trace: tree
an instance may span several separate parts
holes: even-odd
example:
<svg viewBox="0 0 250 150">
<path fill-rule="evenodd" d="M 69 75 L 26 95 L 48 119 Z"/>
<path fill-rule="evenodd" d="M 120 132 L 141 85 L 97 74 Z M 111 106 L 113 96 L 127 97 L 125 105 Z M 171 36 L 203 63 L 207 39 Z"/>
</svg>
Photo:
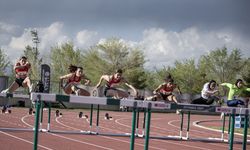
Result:
<svg viewBox="0 0 250 150">
<path fill-rule="evenodd" d="M 146 85 L 147 83 L 147 89 L 152 90 L 153 90 L 157 87 L 164 82 L 165 77 L 169 74 L 169 70 L 170 68 L 163 67 L 165 68 L 161 69 L 155 69 L 155 71 L 147 71 L 147 80 Z"/>
<path fill-rule="evenodd" d="M 25 55 L 28 59 L 28 60 L 31 64 L 31 76 L 30 76 L 32 80 L 40 80 L 40 67 L 42 63 L 42 58 L 39 58 L 40 53 L 39 53 L 38 49 L 36 52 L 36 49 L 32 48 L 31 46 L 27 45 L 25 48 L 24 53 L 24 57 Z"/>
<path fill-rule="evenodd" d="M 169 71 L 175 80 L 176 82 L 180 87 L 182 92 L 191 94 L 200 93 L 202 87 L 205 81 L 204 82 L 204 77 L 202 73 L 200 72 L 195 63 L 194 59 L 190 59 L 188 60 L 180 61 L 176 61 L 175 63 L 175 67 L 169 69 Z"/>
<path fill-rule="evenodd" d="M 235 79 L 243 67 L 244 67 L 246 63 L 247 62 L 242 59 L 241 53 L 239 49 L 235 49 L 229 54 L 228 55 L 228 51 L 226 47 L 225 47 L 221 49 L 217 49 L 213 51 L 212 51 L 207 55 L 203 55 L 200 59 L 199 64 L 199 68 L 203 68 L 206 74 L 210 79 L 214 79 L 221 83 L 226 81 L 227 82 L 234 82 Z"/>
<path fill-rule="evenodd" d="M 0 75 L 5 75 L 6 74 L 6 70 L 10 64 L 10 62 L 8 60 L 6 55 L 5 55 L 3 50 L 1 48 L 0 50 Z"/>
<path fill-rule="evenodd" d="M 85 52 L 83 61 L 88 75 L 95 84 L 99 79 L 102 74 L 109 74 L 114 73 L 116 69 L 120 69 L 124 70 L 124 75 L 131 84 L 138 88 L 145 88 L 146 84 L 144 83 L 146 80 L 146 74 L 145 74 L 143 66 L 145 62 L 143 53 L 142 52 L 139 48 L 134 48 L 130 47 L 120 40 L 116 38 L 111 38 L 102 43 L 92 47 L 87 51 Z"/>
<path fill-rule="evenodd" d="M 52 80 L 54 81 L 58 81 L 60 76 L 64 75 L 69 73 L 68 68 L 68 66 L 72 64 L 78 66 L 83 66 L 83 58 L 80 50 L 78 49 L 75 50 L 74 47 L 73 43 L 69 42 L 70 43 L 65 43 L 60 46 L 56 46 L 51 48 L 51 69 L 53 70 L 52 75 Z"/>
<path fill-rule="evenodd" d="M 241 77 L 242 75 L 243 80 L 245 80 L 247 88 L 248 87 L 250 87 L 250 59 L 248 59 L 250 58 L 246 59 L 247 64 L 245 66 L 242 70 L 241 73 Z M 250 95 L 250 92 L 246 91 L 244 91 L 243 94 L 244 97 L 248 97 L 249 99 Z"/>
</svg>

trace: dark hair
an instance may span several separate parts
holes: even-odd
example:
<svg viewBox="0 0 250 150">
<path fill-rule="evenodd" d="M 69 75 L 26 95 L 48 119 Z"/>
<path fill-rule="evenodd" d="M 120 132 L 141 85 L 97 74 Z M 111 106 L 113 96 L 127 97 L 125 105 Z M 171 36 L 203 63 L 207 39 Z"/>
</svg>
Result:
<svg viewBox="0 0 250 150">
<path fill-rule="evenodd" d="M 22 56 L 21 55 L 20 60 L 23 59 L 27 60 L 27 57 L 26 56 Z"/>
<path fill-rule="evenodd" d="M 208 86 L 209 89 L 211 89 L 210 86 L 213 82 L 214 83 L 216 84 L 216 81 L 214 80 L 210 80 Z"/>
<path fill-rule="evenodd" d="M 70 73 L 74 73 L 77 69 L 78 67 L 74 65 L 71 64 L 68 68 Z"/>
<path fill-rule="evenodd" d="M 166 82 L 171 82 L 171 81 L 173 82 L 172 80 L 173 80 L 173 79 L 170 73 L 167 74 L 166 76 L 165 79 L 164 79 Z M 172 79 L 172 80 L 171 79 Z M 171 80 L 171 81 L 170 80 Z"/>
<path fill-rule="evenodd" d="M 235 84 L 238 88 L 237 84 L 240 82 L 244 83 L 243 82 L 243 80 L 241 79 L 237 79 L 235 83 Z"/>
<path fill-rule="evenodd" d="M 173 83 L 174 83 L 174 80 L 171 78 L 167 80 L 168 82 Z"/>
<path fill-rule="evenodd" d="M 172 79 L 172 78 L 171 74 L 167 74 L 169 75 L 166 75 L 165 79 Z"/>
<path fill-rule="evenodd" d="M 122 69 L 118 69 L 117 68 L 116 73 L 118 73 L 122 74 L 123 73 Z"/>
</svg>

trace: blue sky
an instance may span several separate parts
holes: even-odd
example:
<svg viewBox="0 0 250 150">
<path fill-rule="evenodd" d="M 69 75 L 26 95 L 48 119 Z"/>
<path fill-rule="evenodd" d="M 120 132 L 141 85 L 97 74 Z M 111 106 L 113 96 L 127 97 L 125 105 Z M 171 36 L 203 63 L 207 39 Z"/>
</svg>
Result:
<svg viewBox="0 0 250 150">
<path fill-rule="evenodd" d="M 145 68 L 161 67 L 167 65 L 172 65 L 174 61 L 192 58 L 197 58 L 201 55 L 207 54 L 211 50 L 225 46 L 230 49 L 239 48 L 246 57 L 250 57 L 250 8 L 250 1 L 246 0 L 142 0 L 51 0 L 0 0 L 0 47 L 4 50 L 11 60 L 17 59 L 21 54 L 25 46 L 32 43 L 29 31 L 34 28 L 38 30 L 41 41 L 39 48 L 43 55 L 48 55 L 50 47 L 68 41 L 73 41 L 77 48 L 85 49 L 94 44 L 99 43 L 108 38 L 113 37 L 117 37 L 126 43 L 132 46 L 139 46 L 142 48 L 147 60 Z"/>
</svg>

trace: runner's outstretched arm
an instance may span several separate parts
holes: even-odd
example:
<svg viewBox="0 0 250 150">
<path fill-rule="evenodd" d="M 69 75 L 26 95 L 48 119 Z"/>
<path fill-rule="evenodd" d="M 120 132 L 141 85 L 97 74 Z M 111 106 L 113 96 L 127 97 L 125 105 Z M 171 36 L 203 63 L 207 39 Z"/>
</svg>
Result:
<svg viewBox="0 0 250 150">
<path fill-rule="evenodd" d="M 163 84 L 159 85 L 153 92 L 153 94 L 156 94 L 163 86 Z"/>
<path fill-rule="evenodd" d="M 101 84 L 104 79 L 104 75 L 102 75 L 99 81 L 95 87 L 98 88 L 99 88 Z"/>
<path fill-rule="evenodd" d="M 90 85 L 91 81 L 91 80 L 84 75 L 82 76 L 84 81 L 84 85 Z"/>
<path fill-rule="evenodd" d="M 62 88 L 63 86 L 63 80 L 66 79 L 70 78 L 72 75 L 73 74 L 66 74 L 68 75 L 60 76 L 59 80 L 60 78 L 60 82 Z"/>
<path fill-rule="evenodd" d="M 138 92 L 137 91 L 133 86 L 128 83 L 129 82 L 124 81 L 126 86 L 127 86 L 133 90 L 135 94 L 135 96 L 138 96 Z"/>
</svg>

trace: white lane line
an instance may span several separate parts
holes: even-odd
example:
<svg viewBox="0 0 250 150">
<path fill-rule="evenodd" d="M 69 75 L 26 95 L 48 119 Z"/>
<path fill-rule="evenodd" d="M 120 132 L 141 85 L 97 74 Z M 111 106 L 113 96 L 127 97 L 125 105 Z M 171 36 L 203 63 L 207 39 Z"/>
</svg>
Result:
<svg viewBox="0 0 250 150">
<path fill-rule="evenodd" d="M 11 137 L 22 141 L 30 144 L 33 144 L 33 142 L 31 142 L 22 138 L 20 138 L 16 136 L 9 134 L 5 132 L 0 131 L 0 133 L 4 134 Z M 53 149 L 46 147 L 42 145 L 38 144 L 39 147 L 49 150 L 53 150 Z"/>
<path fill-rule="evenodd" d="M 164 149 L 152 146 L 149 146 L 149 149 L 153 149 L 162 150 L 166 150 L 166 148 L 162 148 Z M 115 140 L 118 141 L 126 143 L 130 143 L 130 141 L 126 141 L 117 139 Z M 105 138 L 114 140 L 115 139 L 110 137 L 104 136 L 101 137 L 105 137 Z M 141 146 L 145 146 L 143 144 L 139 144 L 135 143 L 135 145 Z"/>
<path fill-rule="evenodd" d="M 69 126 L 66 125 L 60 122 L 59 120 L 61 117 L 60 115 L 59 117 L 55 117 L 57 118 L 55 119 L 57 123 L 69 129 L 77 130 L 78 131 L 82 131 L 80 129 Z"/>
<path fill-rule="evenodd" d="M 56 122 L 61 125 L 68 128 L 69 129 L 77 130 L 78 131 L 83 131 L 81 129 L 72 127 L 64 124 L 65 123 L 62 123 L 59 121 L 60 117 L 58 117 L 57 119 L 56 117 Z M 115 130 L 111 128 L 107 128 L 105 127 L 99 126 L 99 128 L 111 130 L 109 131 L 116 131 L 114 132 L 119 133 L 122 131 L 118 130 Z"/>
<path fill-rule="evenodd" d="M 127 141 L 114 138 L 105 136 L 98 135 L 100 136 L 107 139 L 111 139 L 117 141 L 126 143 L 130 143 L 130 141 Z M 81 130 L 73 127 L 71 127 L 66 125 L 60 122 L 60 124 L 69 128 L 71 128 L 75 130 Z M 165 150 L 165 148 L 163 149 L 157 147 L 149 146 L 150 149 Z M 99 125 L 100 128 L 109 129 L 109 130 L 118 132 L 118 133 L 122 131 L 116 130 L 115 130 L 108 128 L 100 126 Z M 144 145 L 142 144 L 135 143 L 135 145 L 144 147 Z M 57 123 L 59 123 L 59 120 L 56 119 Z M 59 116 L 58 119 L 60 118 Z"/>
<path fill-rule="evenodd" d="M 181 143 L 183 144 L 181 144 L 173 142 L 174 141 L 169 142 L 162 140 L 153 139 L 151 140 L 160 141 L 166 143 L 172 144 L 180 146 L 190 147 L 198 149 L 210 150 L 209 149 L 196 146 L 192 146 Z M 125 119 L 129 119 L 127 118 L 120 118 L 122 119 L 117 119 L 114 121 L 120 125 L 127 127 L 131 127 L 127 125 L 119 122 L 118 121 Z M 171 124 L 172 122 L 181 121 L 179 120 L 171 120 L 173 121 L 169 121 L 168 123 L 170 126 L 177 127 L 177 126 Z M 162 130 L 163 130 L 165 129 L 163 129 L 159 127 L 154 126 L 154 128 L 158 128 Z M 162 118 L 155 118 L 152 120 L 157 120 Z M 150 132 L 156 134 L 158 135 L 158 133 L 156 132 Z M 166 131 L 170 131 L 168 130 L 166 130 Z M 204 133 L 203 131 L 202 133 Z"/>
<path fill-rule="evenodd" d="M 62 138 L 76 142 L 89 145 L 100 148 L 109 150 L 113 150 L 113 149 L 101 146 L 94 144 L 93 144 L 86 142 L 81 141 L 71 138 L 70 138 L 63 136 L 51 133 L 49 133 L 45 132 L 48 134 Z M 23 122 L 27 125 L 32 127 L 34 127 L 30 125 L 24 121 L 24 118 L 28 116 L 24 116 L 22 119 Z M 59 118 L 56 118 L 56 122 L 62 125 L 63 125 L 63 124 L 58 121 L 58 119 L 61 117 L 57 117 Z M 73 129 L 73 127 L 66 126 L 69 127 L 67 128 L 72 128 Z M 78 130 L 80 129 L 75 128 L 74 129 Z M 64 125 L 65 126 L 67 125 Z"/>
<path fill-rule="evenodd" d="M 7 120 L 0 120 L 1 121 L 7 123 L 11 125 L 22 127 L 26 128 L 26 126 L 16 123 L 11 122 Z M 13 128 L 14 130 L 14 127 Z"/>
<path fill-rule="evenodd" d="M 151 140 L 157 141 L 161 141 L 162 142 L 171 144 L 181 146 L 189 147 L 198 149 L 211 150 L 209 149 L 195 146 L 191 146 L 181 143 L 183 144 L 176 143 L 172 141 L 170 142 L 161 140 L 153 139 Z M 124 119 L 125 118 L 120 118 L 122 119 L 117 119 L 114 121 L 120 125 L 127 127 L 131 127 L 125 124 L 123 124 L 117 121 Z M 162 119 L 164 118 L 155 118 L 152 120 L 157 120 Z M 154 132 L 152 133 L 156 133 L 158 132 Z M 128 119 L 127 117 L 126 119 Z M 157 128 L 159 128 L 158 126 Z"/>
<path fill-rule="evenodd" d="M 88 143 L 90 142 L 85 142 L 81 141 L 71 138 L 70 138 L 56 134 L 52 133 L 48 133 L 48 134 L 52 134 L 51 135 L 66 139 L 72 141 L 80 143 L 85 144 L 96 147 L 103 149 L 110 150 L 115 150 L 113 149 L 101 146 L 94 144 Z"/>
<path fill-rule="evenodd" d="M 188 145 L 182 143 L 178 144 L 180 143 L 175 143 L 172 141 L 170 142 L 169 140 L 169 142 L 165 140 L 152 139 L 152 140 L 157 141 L 164 142 L 162 143 L 167 143 L 175 145 L 188 147 L 194 149 L 192 148 L 196 149 L 207 150 L 214 150 L 212 149 L 211 149 L 206 148 L 208 147 L 204 148 L 197 146 L 192 146 L 190 145 L 192 144 Z"/>
<path fill-rule="evenodd" d="M 30 116 L 31 115 L 26 115 L 22 117 L 21 120 L 24 124 L 28 126 L 33 128 L 33 126 L 25 122 L 24 119 Z"/>
<path fill-rule="evenodd" d="M 177 126 L 170 123 L 176 122 L 181 120 L 171 120 L 173 121 L 169 121 L 168 124 L 172 126 L 172 127 L 179 128 L 179 126 Z M 216 146 L 228 148 L 228 146 L 226 146 L 219 144 L 207 143 L 211 145 L 216 145 Z M 204 132 L 196 130 L 191 130 L 199 133 L 208 133 L 204 131 Z M 200 137 L 198 136 L 192 135 L 195 137 Z M 235 147 L 235 149 L 241 149 L 236 147 Z M 183 129 L 184 129 L 184 128 L 183 127 Z"/>
<path fill-rule="evenodd" d="M 204 122 L 213 121 L 215 120 L 201 120 L 199 121 L 194 121 L 193 124 L 194 126 L 204 129 L 216 132 L 220 132 L 221 134 L 221 130 L 215 129 L 214 129 L 200 125 L 199 124 L 200 122 Z M 237 133 L 233 133 L 236 135 L 243 136 L 243 134 Z M 250 137 L 250 135 L 247 135 L 247 137 Z M 218 121 L 220 121 L 219 119 Z"/>
<path fill-rule="evenodd" d="M 192 129 L 192 132 L 195 133 L 206 134 L 209 132 L 198 130 Z M 180 120 L 171 120 L 173 121 L 169 121 L 168 124 L 176 128 L 178 128 L 180 127 L 172 124 L 171 123 L 179 121 Z M 217 136 L 219 138 L 222 136 L 214 133 L 209 133 L 209 136 Z M 221 133 L 221 131 L 220 130 L 216 131 L 216 129 L 214 130 L 210 130 L 212 131 Z M 195 136 L 195 134 L 192 134 L 194 138 L 195 137 L 199 137 L 200 136 Z M 242 140 L 236 137 L 234 138 L 237 140 Z M 235 133 L 235 135 L 239 135 L 241 134 Z M 183 128 L 184 131 L 186 128 Z M 194 126 L 194 121 L 193 124 Z"/>
</svg>

